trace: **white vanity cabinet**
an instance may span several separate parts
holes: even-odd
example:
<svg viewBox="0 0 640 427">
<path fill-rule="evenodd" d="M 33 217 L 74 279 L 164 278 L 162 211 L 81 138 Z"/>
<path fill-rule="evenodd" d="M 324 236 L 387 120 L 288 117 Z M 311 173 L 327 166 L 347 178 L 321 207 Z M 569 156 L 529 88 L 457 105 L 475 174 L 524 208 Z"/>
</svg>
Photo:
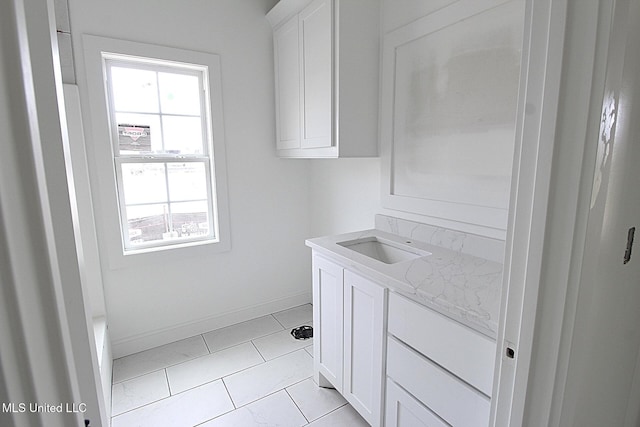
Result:
<svg viewBox="0 0 640 427">
<path fill-rule="evenodd" d="M 378 79 L 379 57 L 379 2 L 368 0 L 280 0 L 266 16 L 274 28 L 274 54 L 276 101 L 276 147 L 279 157 L 306 158 L 364 157 L 377 156 Z"/>
<path fill-rule="evenodd" d="M 390 293 L 388 313 L 387 374 L 386 427 L 424 425 L 446 425 L 475 427 L 488 425 L 496 346 L 495 341 L 427 308 L 394 293 Z M 433 423 L 432 419 L 440 420 Z"/>
<path fill-rule="evenodd" d="M 486 322 L 473 322 L 475 315 L 495 320 L 494 299 L 484 300 L 482 292 L 497 288 L 501 275 L 501 266 L 494 262 L 415 241 L 378 230 L 369 230 L 307 240 L 306 245 L 312 248 L 314 336 L 314 379 L 320 386 L 336 388 L 362 417 L 373 426 L 399 427 L 434 426 L 486 427 L 489 423 L 496 351 L 495 326 Z M 461 277 L 465 277 L 465 298 L 461 297 Z M 454 270 L 456 283 L 448 282 L 446 278 Z M 402 257 L 391 249 L 405 252 Z"/>
<path fill-rule="evenodd" d="M 313 305 L 314 327 L 314 378 L 319 385 L 327 387 L 334 386 L 360 414 L 364 418 L 373 426 L 379 426 L 382 422 L 385 340 L 386 289 L 379 285 L 315 253 L 313 257 Z"/>
</svg>

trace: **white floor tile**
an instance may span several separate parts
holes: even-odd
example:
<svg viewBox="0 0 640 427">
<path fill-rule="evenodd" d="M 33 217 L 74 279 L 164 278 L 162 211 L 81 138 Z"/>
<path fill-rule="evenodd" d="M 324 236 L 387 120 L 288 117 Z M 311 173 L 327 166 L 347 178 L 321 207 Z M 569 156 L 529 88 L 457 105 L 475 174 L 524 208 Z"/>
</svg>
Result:
<svg viewBox="0 0 640 427">
<path fill-rule="evenodd" d="M 346 405 L 333 412 L 307 425 L 311 427 L 368 427 L 369 425 L 350 405 Z"/>
<path fill-rule="evenodd" d="M 156 371 L 175 364 L 186 361 L 199 356 L 205 355 L 209 352 L 201 335 L 193 337 L 162 346 L 121 358 L 115 360 L 113 364 L 113 384 L 145 374 Z"/>
<path fill-rule="evenodd" d="M 305 346 L 305 350 L 313 357 L 313 345 L 310 346 L 306 347 Z"/>
<path fill-rule="evenodd" d="M 112 388 L 112 417 L 167 397 L 170 396 L 165 370 L 161 370 L 129 380 L 115 384 Z"/>
<path fill-rule="evenodd" d="M 282 326 L 277 322 L 273 316 L 269 315 L 227 327 L 215 330 L 204 334 L 204 338 L 211 352 L 220 350 L 230 347 L 282 330 Z"/>
<path fill-rule="evenodd" d="M 221 380 L 216 381 L 134 410 L 112 418 L 112 427 L 191 427 L 209 420 L 234 409 L 233 405 Z"/>
<path fill-rule="evenodd" d="M 311 378 L 288 387 L 286 390 L 307 419 L 311 421 L 315 420 L 333 411 L 347 403 L 345 399 L 334 389 L 324 388 L 317 386 Z"/>
<path fill-rule="evenodd" d="M 299 350 L 288 354 L 224 378 L 225 383 L 234 403 L 238 407 L 257 400 L 274 392 L 283 389 L 312 376 L 312 359 L 305 350 Z"/>
<path fill-rule="evenodd" d="M 246 427 L 258 426 L 263 427 L 274 427 L 278 426 L 289 427 L 299 427 L 307 424 L 307 421 L 297 408 L 294 403 L 285 391 L 280 391 L 236 410 L 221 416 L 213 420 L 203 424 L 198 427 L 227 427 L 231 426 Z"/>
<path fill-rule="evenodd" d="M 167 368 L 167 373 L 171 394 L 175 394 L 234 373 L 258 364 L 263 363 L 263 359 L 250 341 L 243 344 L 223 350 L 204 356 Z"/>
<path fill-rule="evenodd" d="M 291 335 L 290 330 L 286 330 L 253 340 L 253 342 L 262 356 L 267 360 L 270 360 L 296 350 L 307 347 L 313 343 L 313 338 L 305 340 L 297 340 Z"/>
<path fill-rule="evenodd" d="M 305 324 L 309 324 L 313 319 L 312 304 L 306 304 L 301 306 L 296 307 L 273 314 L 274 317 L 281 323 L 284 328 L 291 328 Z"/>
</svg>

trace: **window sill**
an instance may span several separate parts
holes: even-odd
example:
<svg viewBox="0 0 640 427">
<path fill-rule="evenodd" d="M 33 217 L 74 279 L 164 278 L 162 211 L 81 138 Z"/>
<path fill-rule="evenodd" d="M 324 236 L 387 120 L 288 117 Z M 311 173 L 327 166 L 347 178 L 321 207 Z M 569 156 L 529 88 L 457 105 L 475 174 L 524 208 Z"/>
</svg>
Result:
<svg viewBox="0 0 640 427">
<path fill-rule="evenodd" d="M 143 248 L 135 249 L 124 250 L 122 255 L 126 257 L 149 253 L 154 253 L 174 250 L 196 246 L 209 245 L 219 244 L 220 240 L 217 238 L 215 239 L 210 239 L 196 240 L 186 241 L 179 243 L 166 244 L 161 246 L 155 246 Z"/>
<path fill-rule="evenodd" d="M 222 237 L 218 240 L 207 240 L 182 243 L 168 246 L 147 248 L 137 250 L 123 251 L 122 247 L 116 250 L 111 247 L 109 259 L 109 265 L 110 269 L 115 270 L 134 267 L 137 268 L 147 266 L 169 263 L 173 263 L 200 257 L 209 257 L 213 255 L 231 251 L 230 239 L 228 237 Z"/>
</svg>

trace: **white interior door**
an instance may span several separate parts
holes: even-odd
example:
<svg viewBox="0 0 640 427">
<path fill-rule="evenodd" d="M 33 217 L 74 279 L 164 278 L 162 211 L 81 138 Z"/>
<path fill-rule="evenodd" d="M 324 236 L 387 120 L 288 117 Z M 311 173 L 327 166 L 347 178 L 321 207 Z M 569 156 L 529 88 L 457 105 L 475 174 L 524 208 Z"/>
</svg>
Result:
<svg viewBox="0 0 640 427">
<path fill-rule="evenodd" d="M 629 118 L 638 115 L 638 53 L 632 51 L 638 42 L 638 25 L 631 20 L 639 13 L 638 0 L 622 0 L 584 4 L 563 0 L 527 1 L 524 53 L 516 159 L 517 174 L 513 184 L 505 265 L 505 280 L 492 408 L 492 425 L 544 425 L 553 426 L 638 425 L 638 405 L 628 402 L 640 402 L 640 380 L 637 375 L 638 345 L 638 286 L 637 254 L 622 265 L 628 230 L 639 217 L 637 189 L 631 188 L 640 175 L 631 166 L 638 161 L 638 148 L 631 146 L 639 128 Z M 596 154 L 599 137 L 607 139 Z M 612 127 L 610 132 L 600 125 L 601 119 Z M 597 193 L 592 207 L 592 187 Z M 594 180 L 596 166 L 600 172 Z"/>
<path fill-rule="evenodd" d="M 639 229 L 635 240 L 640 240 L 640 124 L 640 32 L 640 0 L 632 0 L 621 27 L 626 28 L 625 35 L 620 42 L 625 43 L 623 67 L 619 62 L 610 64 L 608 72 L 617 73 L 622 70 L 621 77 L 613 75 L 614 84 L 608 86 L 605 98 L 585 250 L 571 350 L 560 425 L 593 426 L 639 426 L 640 399 L 632 393 L 635 372 L 637 378 L 640 367 L 636 367 L 640 345 L 640 250 L 637 246 L 629 253 L 632 228 Z M 635 394 L 639 385 L 636 377 Z"/>
</svg>

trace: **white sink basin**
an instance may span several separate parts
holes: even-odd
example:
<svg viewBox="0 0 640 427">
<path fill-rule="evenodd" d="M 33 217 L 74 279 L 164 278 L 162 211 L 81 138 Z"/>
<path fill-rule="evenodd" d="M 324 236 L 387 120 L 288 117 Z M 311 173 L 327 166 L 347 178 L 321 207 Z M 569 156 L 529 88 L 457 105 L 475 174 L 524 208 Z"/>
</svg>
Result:
<svg viewBox="0 0 640 427">
<path fill-rule="evenodd" d="M 425 251 L 388 240 L 372 236 L 359 239 L 352 240 L 336 243 L 339 245 L 369 257 L 387 264 L 392 264 L 410 260 L 432 254 L 429 252 Z"/>
</svg>

